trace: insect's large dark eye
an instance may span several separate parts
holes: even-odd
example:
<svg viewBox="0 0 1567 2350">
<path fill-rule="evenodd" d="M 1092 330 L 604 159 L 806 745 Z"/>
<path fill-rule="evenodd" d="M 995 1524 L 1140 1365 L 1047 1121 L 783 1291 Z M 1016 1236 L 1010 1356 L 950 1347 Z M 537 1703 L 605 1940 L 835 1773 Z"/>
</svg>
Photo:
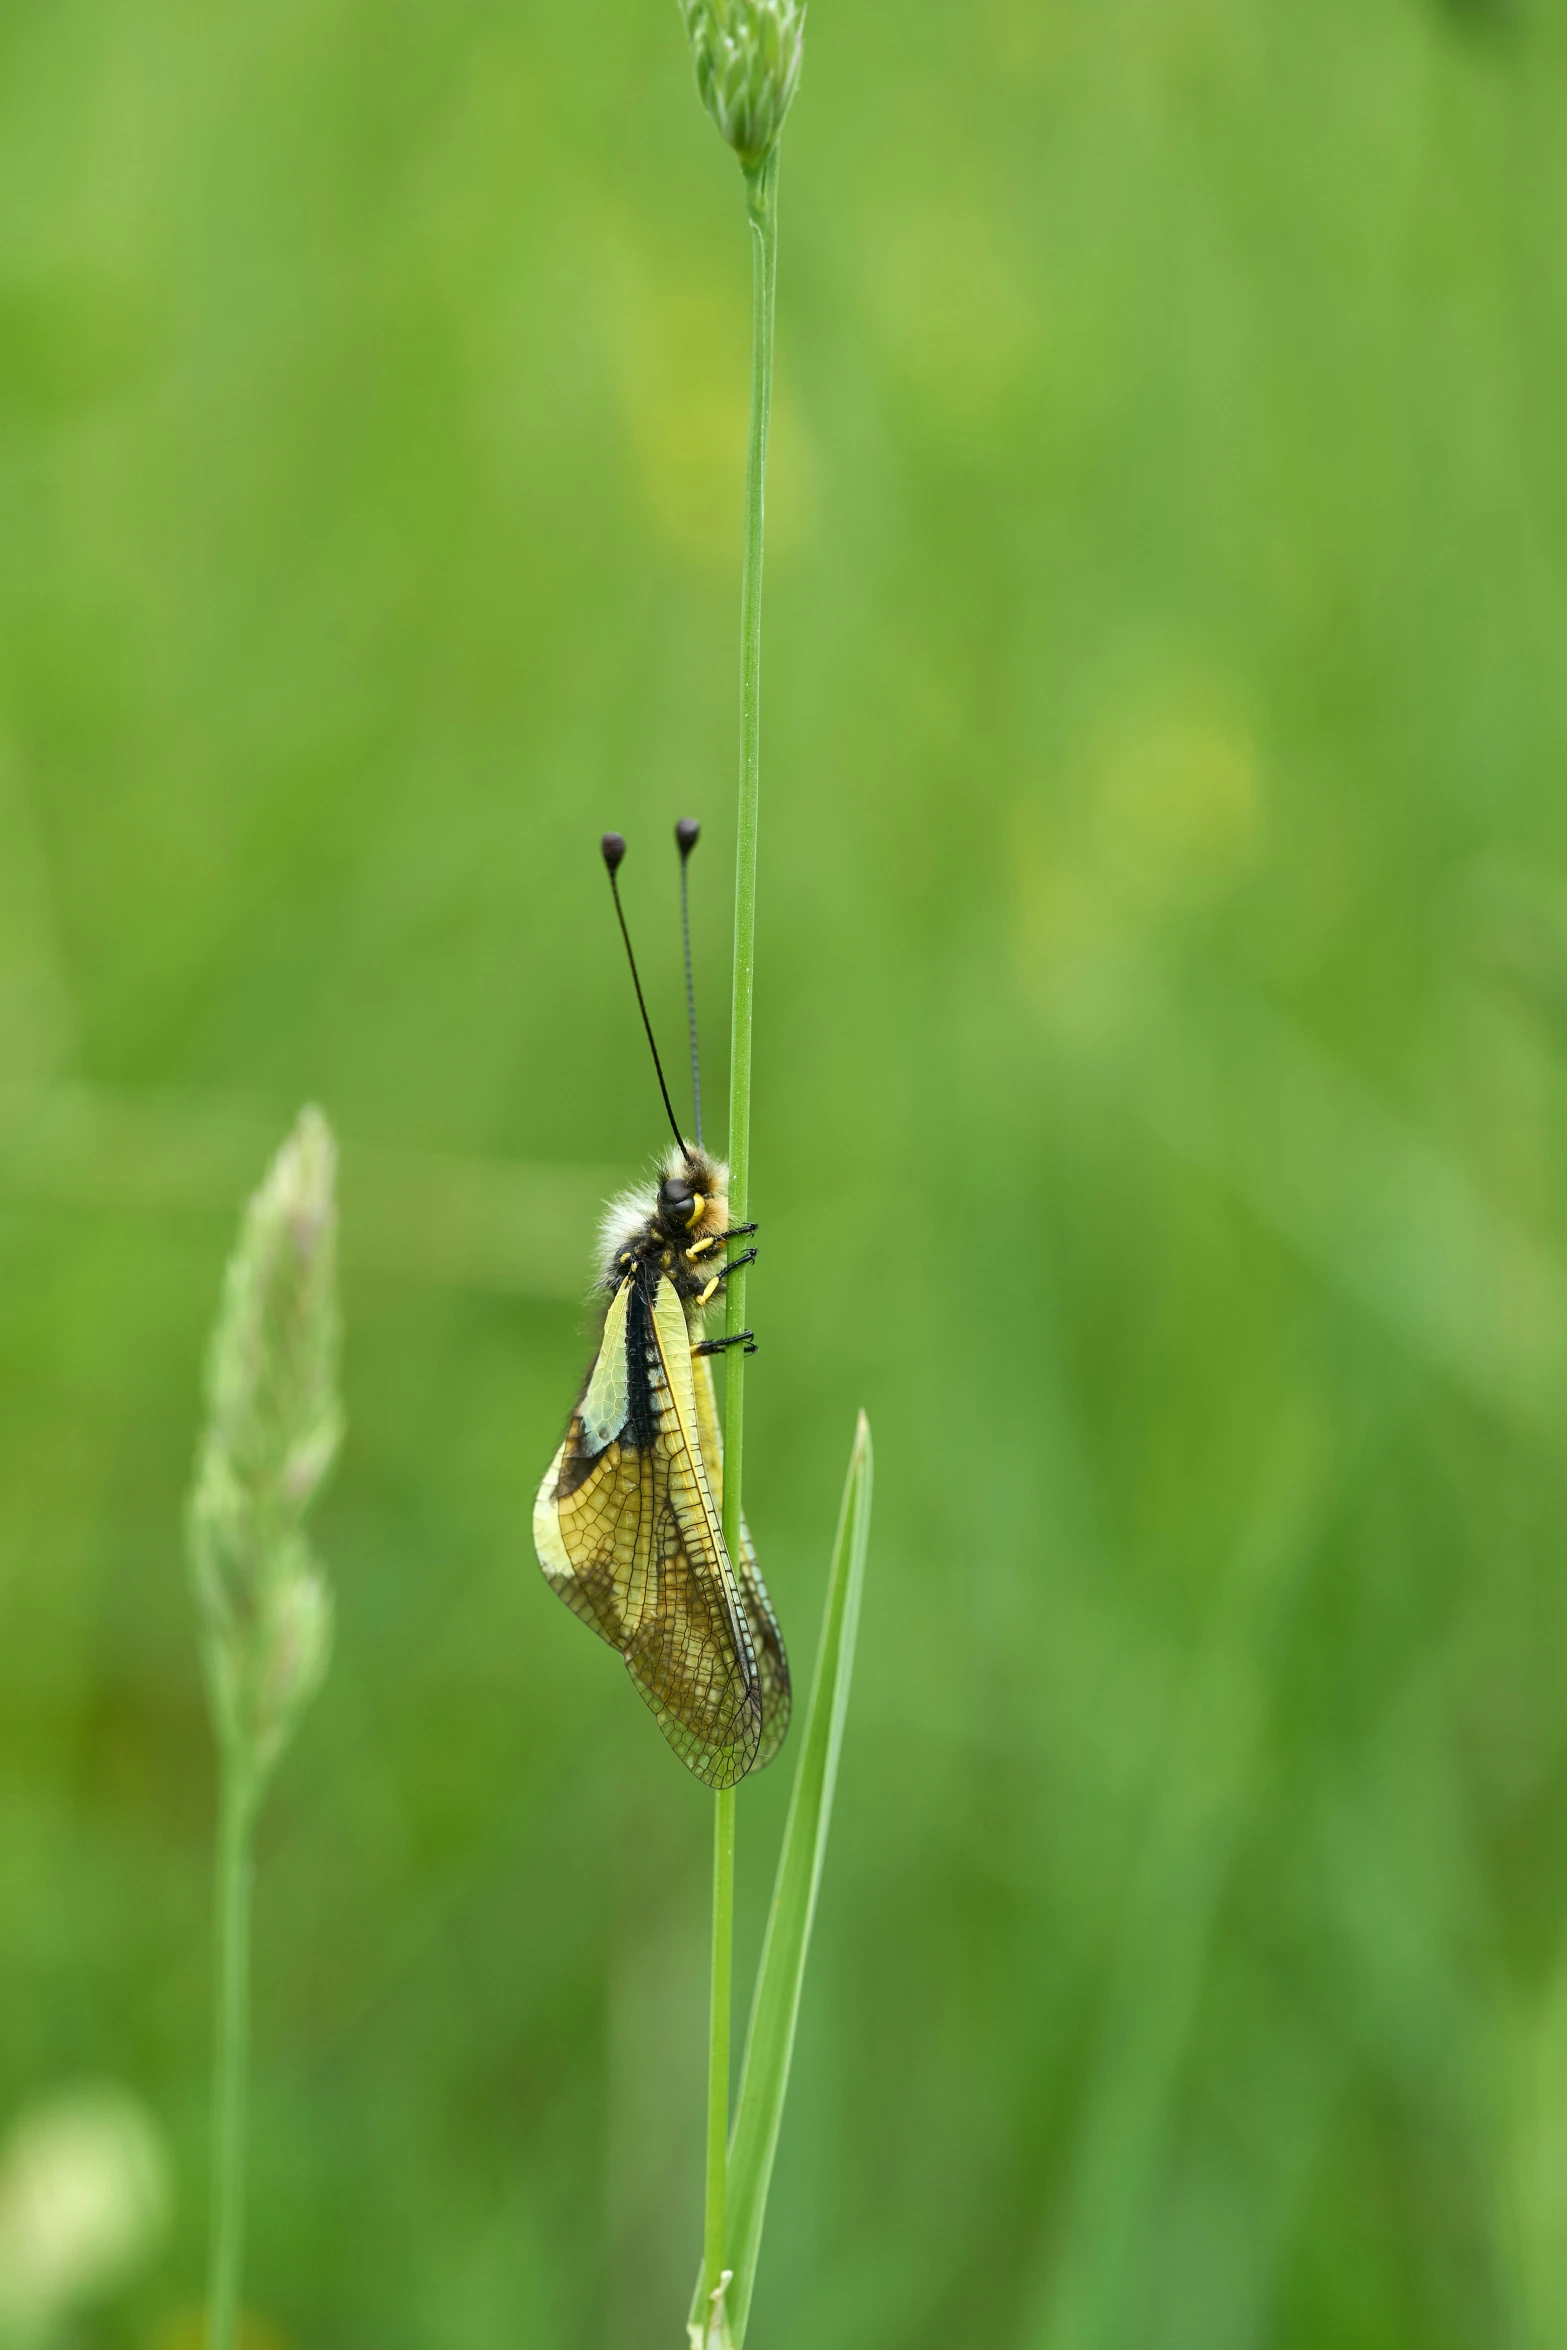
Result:
<svg viewBox="0 0 1567 2350">
<path fill-rule="evenodd" d="M 692 1186 L 682 1178 L 668 1178 L 661 1184 L 661 1199 L 664 1205 L 671 1208 L 683 1208 L 688 1206 L 693 1197 Z"/>
</svg>

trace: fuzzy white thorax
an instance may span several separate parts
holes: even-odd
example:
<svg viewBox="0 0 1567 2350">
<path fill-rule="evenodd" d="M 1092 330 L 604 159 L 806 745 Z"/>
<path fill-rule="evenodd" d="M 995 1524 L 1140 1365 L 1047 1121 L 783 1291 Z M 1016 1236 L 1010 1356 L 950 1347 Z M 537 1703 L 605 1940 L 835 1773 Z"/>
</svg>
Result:
<svg viewBox="0 0 1567 2350">
<path fill-rule="evenodd" d="M 657 1197 L 656 1188 L 645 1186 L 624 1190 L 606 1203 L 600 1223 L 599 1237 L 601 1258 L 606 1269 L 613 1269 L 622 1253 L 640 1236 L 654 1212 Z"/>
</svg>

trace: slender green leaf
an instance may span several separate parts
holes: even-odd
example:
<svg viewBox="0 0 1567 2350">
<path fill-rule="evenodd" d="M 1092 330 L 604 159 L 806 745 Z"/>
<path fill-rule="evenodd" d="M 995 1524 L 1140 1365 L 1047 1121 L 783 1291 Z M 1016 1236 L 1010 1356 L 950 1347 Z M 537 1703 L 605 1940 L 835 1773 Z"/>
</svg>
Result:
<svg viewBox="0 0 1567 2350">
<path fill-rule="evenodd" d="M 752 2008 L 730 2145 L 728 2187 L 728 2257 L 734 2273 L 727 2297 L 729 2327 L 736 2350 L 743 2343 L 790 2068 L 808 1950 L 827 1841 L 851 1678 L 871 1517 L 873 1458 L 869 1424 L 863 1412 L 858 1421 L 836 1537 L 818 1654 Z"/>
</svg>

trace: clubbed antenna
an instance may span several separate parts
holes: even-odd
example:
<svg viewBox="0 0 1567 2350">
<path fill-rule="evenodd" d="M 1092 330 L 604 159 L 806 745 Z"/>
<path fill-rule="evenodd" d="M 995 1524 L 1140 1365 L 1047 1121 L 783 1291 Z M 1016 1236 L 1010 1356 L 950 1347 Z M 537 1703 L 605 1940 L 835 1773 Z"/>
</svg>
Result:
<svg viewBox="0 0 1567 2350">
<path fill-rule="evenodd" d="M 601 851 L 609 879 L 618 919 L 629 962 L 635 990 L 666 1113 L 677 1143 L 689 1160 L 690 1155 L 672 1106 L 643 993 L 618 888 L 618 869 L 626 853 L 624 836 L 608 831 L 601 838 Z"/>
<path fill-rule="evenodd" d="M 701 1149 L 703 1142 L 699 1050 L 689 912 L 689 858 L 700 836 L 700 823 L 694 818 L 682 818 L 675 825 L 675 836 L 681 860 L 681 916 L 694 1104 L 694 1122 L 697 1145 Z"/>
</svg>

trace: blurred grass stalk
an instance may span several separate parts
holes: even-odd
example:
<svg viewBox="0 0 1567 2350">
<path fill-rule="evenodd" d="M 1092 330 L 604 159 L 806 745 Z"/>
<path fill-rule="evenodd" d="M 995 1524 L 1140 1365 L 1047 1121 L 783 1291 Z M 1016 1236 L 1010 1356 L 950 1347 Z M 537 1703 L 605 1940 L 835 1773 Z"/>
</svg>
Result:
<svg viewBox="0 0 1567 2350">
<path fill-rule="evenodd" d="M 307 1107 L 248 1205 L 228 1267 L 207 1366 L 205 1422 L 188 1511 L 188 1542 L 208 1691 L 219 1754 L 220 1787 L 216 1898 L 217 1993 L 208 2350 L 235 2350 L 243 2256 L 251 1909 L 254 1825 L 270 1774 L 326 1671 L 331 1645 L 332 1598 L 303 1531 L 304 1515 L 332 1465 L 342 1431 L 337 1379 L 340 1333 L 336 1286 L 336 1146 L 321 1112 Z"/>
</svg>

